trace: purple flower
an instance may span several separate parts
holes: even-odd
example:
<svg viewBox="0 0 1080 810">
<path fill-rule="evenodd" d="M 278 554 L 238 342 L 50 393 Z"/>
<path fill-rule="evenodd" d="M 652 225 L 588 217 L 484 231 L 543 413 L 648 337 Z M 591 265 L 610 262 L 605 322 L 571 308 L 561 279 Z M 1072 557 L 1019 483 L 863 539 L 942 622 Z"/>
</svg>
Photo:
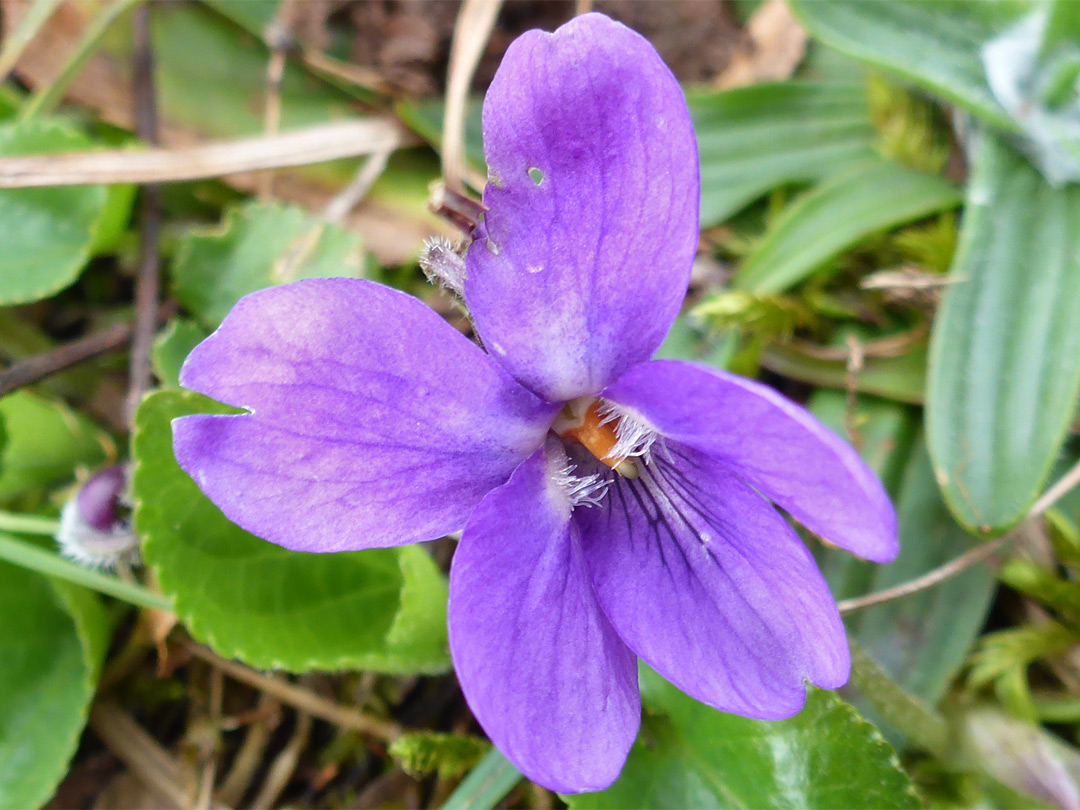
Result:
<svg viewBox="0 0 1080 810">
<path fill-rule="evenodd" d="M 880 484 L 852 450 L 800 408 L 760 384 L 687 362 L 650 361 L 683 301 L 697 242 L 699 185 L 696 145 L 688 110 L 677 82 L 644 38 L 599 14 L 586 14 L 550 34 L 533 30 L 512 43 L 487 95 L 482 119 L 490 178 L 484 197 L 487 212 L 465 257 L 463 293 L 487 354 L 414 298 L 365 280 L 309 280 L 251 294 L 193 354 L 183 368 L 183 384 L 250 413 L 183 417 L 175 422 L 175 451 L 181 464 L 231 520 L 261 537 L 291 549 L 326 553 L 426 541 L 464 528 L 450 574 L 450 644 L 459 680 L 475 715 L 496 745 L 531 779 L 558 791 L 603 789 L 616 778 L 639 728 L 638 657 L 688 694 L 721 710 L 758 718 L 785 718 L 802 708 L 807 681 L 827 689 L 842 686 L 849 672 L 848 648 L 834 602 L 808 551 L 771 502 L 829 541 L 873 561 L 886 562 L 897 554 L 895 514 Z"/>
</svg>

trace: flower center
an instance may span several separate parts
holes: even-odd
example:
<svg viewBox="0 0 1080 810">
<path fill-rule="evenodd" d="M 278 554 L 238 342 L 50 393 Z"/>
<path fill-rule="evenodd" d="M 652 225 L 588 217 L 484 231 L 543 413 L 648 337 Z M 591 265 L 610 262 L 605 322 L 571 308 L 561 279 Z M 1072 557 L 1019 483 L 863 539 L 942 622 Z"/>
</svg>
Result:
<svg viewBox="0 0 1080 810">
<path fill-rule="evenodd" d="M 602 463 L 627 478 L 636 479 L 640 475 L 636 461 L 626 447 L 625 437 L 621 435 L 619 417 L 598 399 L 583 397 L 566 404 L 552 428 L 560 438 L 577 441 Z"/>
</svg>

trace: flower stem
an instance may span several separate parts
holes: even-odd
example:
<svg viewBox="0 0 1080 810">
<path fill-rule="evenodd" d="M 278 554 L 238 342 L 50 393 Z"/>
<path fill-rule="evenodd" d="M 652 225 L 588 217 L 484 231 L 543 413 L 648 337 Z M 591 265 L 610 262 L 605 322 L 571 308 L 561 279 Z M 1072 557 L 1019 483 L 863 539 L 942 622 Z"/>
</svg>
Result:
<svg viewBox="0 0 1080 810">
<path fill-rule="evenodd" d="M 522 779 L 522 775 L 494 746 L 480 762 L 465 778 L 442 806 L 442 810 L 492 810 L 518 782 Z"/>
<path fill-rule="evenodd" d="M 6 531 L 21 534 L 52 536 L 59 532 L 60 522 L 54 519 L 45 517 L 0 511 L 0 531 Z"/>
<path fill-rule="evenodd" d="M 861 647 L 851 641 L 851 683 L 874 708 L 912 744 L 947 761 L 949 757 L 947 723 L 941 715 L 894 681 Z"/>
<path fill-rule="evenodd" d="M 138 607 L 171 611 L 173 606 L 168 598 L 141 585 L 130 583 L 98 570 L 85 568 L 52 552 L 47 551 L 32 544 L 8 535 L 0 534 L 0 560 L 97 591 Z"/>
</svg>

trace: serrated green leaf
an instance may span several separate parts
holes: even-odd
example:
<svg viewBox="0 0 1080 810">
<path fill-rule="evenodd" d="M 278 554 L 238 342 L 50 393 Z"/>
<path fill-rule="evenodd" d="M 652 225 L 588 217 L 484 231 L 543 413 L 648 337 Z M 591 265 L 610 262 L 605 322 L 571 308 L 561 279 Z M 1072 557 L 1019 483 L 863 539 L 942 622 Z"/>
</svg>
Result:
<svg viewBox="0 0 1080 810">
<path fill-rule="evenodd" d="M 299 207 L 276 204 L 250 203 L 228 210 L 221 228 L 189 232 L 181 241 L 172 270 L 174 293 L 184 306 L 209 328 L 216 328 L 237 301 L 250 292 L 304 278 L 347 276 L 358 277 L 365 274 L 367 266 L 362 244 L 356 234 L 311 215 Z"/>
<path fill-rule="evenodd" d="M 57 582 L 8 563 L 0 563 L 0 807 L 22 808 L 42 806 L 50 797 L 64 774 L 77 745 L 95 688 L 108 639 L 108 619 L 97 597 L 76 586 Z"/>
<path fill-rule="evenodd" d="M 115 449 L 109 436 L 85 417 L 74 412 L 62 403 L 24 391 L 18 391 L 0 399 L 0 415 L 4 420 L 8 436 L 8 443 L 0 457 L 0 502 L 27 491 L 60 483 L 72 478 L 79 467 L 96 467 L 115 454 Z"/>
<path fill-rule="evenodd" d="M 208 336 L 208 332 L 202 326 L 186 318 L 178 317 L 172 319 L 154 341 L 151 358 L 154 373 L 164 387 L 179 388 L 179 373 L 185 359 L 194 347 Z"/>
<path fill-rule="evenodd" d="M 780 84 L 762 84 L 715 93 L 689 93 L 688 100 L 698 142 L 702 182 L 701 226 L 716 225 L 779 185 L 817 181 L 878 160 L 873 148 L 875 138 L 865 89 L 862 85 L 789 82 Z"/>
<path fill-rule="evenodd" d="M 854 169 L 819 186 L 799 198 L 780 216 L 767 234 L 745 259 L 732 280 L 733 287 L 761 293 L 781 292 L 803 280 L 828 261 L 872 234 L 957 206 L 962 199 L 959 190 L 941 178 L 908 169 L 889 161 L 879 160 Z"/>
<path fill-rule="evenodd" d="M 100 223 L 108 209 L 108 193 L 102 185 L 0 190 L 0 306 L 28 302 L 51 296 L 75 280 L 91 256 Z M 11 156 L 83 150 L 90 146 L 90 141 L 73 130 L 53 122 L 42 121 L 0 126 L 0 156 Z"/>
<path fill-rule="evenodd" d="M 686 696 L 650 671 L 642 670 L 643 699 L 648 710 L 643 719 L 643 730 L 618 781 L 605 792 L 562 797 L 575 810 L 590 808 L 908 808 L 921 806 L 912 783 L 900 766 L 896 753 L 877 730 L 834 694 L 811 688 L 805 709 L 795 717 L 781 721 L 758 721 L 715 711 Z"/>
<path fill-rule="evenodd" d="M 176 463 L 172 448 L 171 419 L 193 413 L 224 413 L 233 411 L 191 392 L 163 391 L 150 395 L 139 408 L 133 445 L 135 525 L 144 542 L 144 557 L 155 572 L 163 592 L 173 598 L 177 615 L 193 634 L 224 656 L 238 658 L 258 667 L 291 670 L 358 668 L 389 672 L 440 672 L 449 668 L 446 634 L 446 581 L 428 554 L 417 546 L 333 554 L 308 554 L 289 551 L 252 536 L 227 520 Z M 303 508 L 284 503 L 281 508 Z"/>
<path fill-rule="evenodd" d="M 938 481 L 954 516 L 972 531 L 1000 533 L 1020 520 L 1041 490 L 1065 438 L 1080 390 L 1080 319 L 1076 315 L 1076 302 L 1080 300 L 1080 185 L 1053 190 L 1024 159 L 986 133 L 976 147 L 959 245 L 950 275 L 958 281 L 947 288 L 933 327 L 927 397 L 928 443 Z"/>
</svg>

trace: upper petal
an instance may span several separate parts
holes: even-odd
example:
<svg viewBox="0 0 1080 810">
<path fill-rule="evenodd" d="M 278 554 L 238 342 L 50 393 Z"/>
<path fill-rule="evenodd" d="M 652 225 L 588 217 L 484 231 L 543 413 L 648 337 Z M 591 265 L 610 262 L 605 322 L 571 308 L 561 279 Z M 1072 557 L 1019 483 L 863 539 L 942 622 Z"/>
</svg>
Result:
<svg viewBox="0 0 1080 810">
<path fill-rule="evenodd" d="M 651 45 L 638 34 L 598 13 L 578 16 L 552 34 L 530 30 L 511 44 L 487 94 L 482 114 L 489 179 L 483 198 L 488 210 L 467 256 L 466 299 L 485 344 L 525 386 L 554 402 L 597 392 L 627 368 L 652 356 L 672 323 L 685 294 L 698 235 L 699 177 L 696 143 L 687 106 L 680 87 Z M 530 176 L 530 169 L 543 173 L 538 184 Z"/>
<path fill-rule="evenodd" d="M 635 411 L 665 436 L 724 460 L 754 487 L 820 537 L 873 562 L 889 562 L 899 553 L 896 512 L 879 480 L 850 446 L 803 409 L 765 385 L 725 372 L 681 361 L 655 361 L 633 368 L 603 393 L 603 397 Z"/>
<path fill-rule="evenodd" d="M 378 284 L 354 279 L 318 279 L 267 289 L 242 298 L 217 331 L 190 353 L 180 378 L 187 387 L 252 413 L 234 416 L 190 416 L 174 421 L 174 447 L 179 463 L 229 518 L 252 533 L 290 549 L 325 552 L 389 546 L 431 539 L 461 528 L 483 495 L 505 482 L 517 465 L 542 444 L 553 409 L 522 388 L 490 358 L 418 300 Z"/>
<path fill-rule="evenodd" d="M 600 507 L 575 510 L 574 519 L 581 528 L 586 562 L 602 608 L 623 641 L 655 670 L 692 697 L 722 710 L 760 719 L 779 719 L 796 713 L 805 702 L 805 680 L 825 688 L 837 688 L 847 681 L 850 664 L 847 642 L 837 608 L 808 550 L 774 509 L 728 468 L 696 450 L 668 441 L 655 448 L 650 464 L 639 464 L 640 478 L 631 480 L 610 472 L 612 482 Z"/>
<path fill-rule="evenodd" d="M 532 780 L 559 792 L 577 792 L 606 788 L 618 775 L 638 730 L 640 711 L 635 657 L 618 638 L 600 609 L 583 564 L 579 534 L 570 521 L 570 502 L 551 472 L 552 459 L 541 450 L 521 465 L 507 484 L 487 495 L 470 520 L 454 557 L 450 580 L 449 627 L 451 649 L 457 675 L 474 714 L 497 747 Z"/>
</svg>

